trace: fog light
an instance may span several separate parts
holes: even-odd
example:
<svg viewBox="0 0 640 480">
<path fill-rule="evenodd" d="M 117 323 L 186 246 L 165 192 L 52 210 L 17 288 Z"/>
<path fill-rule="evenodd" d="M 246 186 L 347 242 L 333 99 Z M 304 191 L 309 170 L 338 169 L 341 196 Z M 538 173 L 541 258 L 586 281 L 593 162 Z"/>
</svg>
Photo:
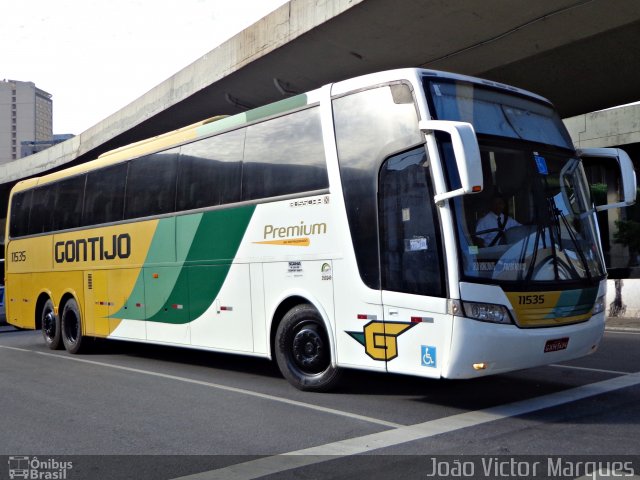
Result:
<svg viewBox="0 0 640 480">
<path fill-rule="evenodd" d="M 488 364 L 483 362 L 484 363 L 474 363 L 473 366 L 474 370 L 483 370 L 487 368 L 488 366 Z"/>
</svg>

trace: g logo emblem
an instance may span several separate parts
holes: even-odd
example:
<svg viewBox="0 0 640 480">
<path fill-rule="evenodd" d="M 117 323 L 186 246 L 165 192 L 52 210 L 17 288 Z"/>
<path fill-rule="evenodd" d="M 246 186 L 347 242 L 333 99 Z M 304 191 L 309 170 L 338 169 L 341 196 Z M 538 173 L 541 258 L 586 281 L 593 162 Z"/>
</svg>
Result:
<svg viewBox="0 0 640 480">
<path fill-rule="evenodd" d="M 363 333 L 357 332 L 345 332 L 365 347 L 366 352 L 372 359 L 382 361 L 388 361 L 392 360 L 398 356 L 397 337 L 417 324 L 415 323 L 387 322 L 377 321 L 372 321 L 363 327 Z"/>
</svg>

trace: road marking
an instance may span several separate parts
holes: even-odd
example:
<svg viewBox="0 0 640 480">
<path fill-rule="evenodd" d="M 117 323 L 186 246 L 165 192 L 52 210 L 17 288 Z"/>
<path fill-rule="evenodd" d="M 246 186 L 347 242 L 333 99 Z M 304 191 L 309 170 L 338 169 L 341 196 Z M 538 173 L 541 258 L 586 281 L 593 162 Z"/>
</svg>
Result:
<svg viewBox="0 0 640 480">
<path fill-rule="evenodd" d="M 634 372 L 627 372 L 611 370 L 593 368 L 574 366 L 558 364 L 551 364 L 548 366 L 558 368 L 572 369 L 584 371 L 596 372 L 601 373 L 605 373 L 619 375 L 626 375 Z"/>
<path fill-rule="evenodd" d="M 141 374 L 153 376 L 212 388 L 255 397 L 299 407 L 349 418 L 392 428 L 398 428 L 404 426 L 400 424 L 362 415 L 307 403 L 293 400 L 249 390 L 203 381 L 163 373 L 112 364 L 59 354 L 50 353 L 15 347 L 0 345 L 0 348 L 32 353 L 67 360 L 126 371 Z"/>
<path fill-rule="evenodd" d="M 15 347 L 0 345 L 0 348 L 4 348 L 5 349 L 19 351 L 24 352 L 35 353 L 39 353 L 39 352 L 27 349 Z"/>
<path fill-rule="evenodd" d="M 174 480 L 211 480 L 215 479 L 236 480 L 247 480 L 278 473 L 288 470 L 312 465 L 337 458 L 370 452 L 376 450 L 480 425 L 490 422 L 530 413 L 640 384 L 640 372 L 637 372 L 555 393 L 517 402 L 460 414 L 381 432 L 263 458 L 201 473 L 180 477 Z"/>
<path fill-rule="evenodd" d="M 625 334 L 626 335 L 640 335 L 640 333 L 637 328 L 630 328 L 619 327 L 615 328 L 607 328 L 605 329 L 605 333 Z"/>
<path fill-rule="evenodd" d="M 591 480 L 603 478 L 612 478 L 623 477 L 627 480 L 640 480 L 640 476 L 634 475 L 628 471 L 624 470 L 625 471 L 610 470 L 607 468 L 602 469 L 597 469 L 589 472 L 585 475 L 577 478 L 574 480 Z"/>
</svg>

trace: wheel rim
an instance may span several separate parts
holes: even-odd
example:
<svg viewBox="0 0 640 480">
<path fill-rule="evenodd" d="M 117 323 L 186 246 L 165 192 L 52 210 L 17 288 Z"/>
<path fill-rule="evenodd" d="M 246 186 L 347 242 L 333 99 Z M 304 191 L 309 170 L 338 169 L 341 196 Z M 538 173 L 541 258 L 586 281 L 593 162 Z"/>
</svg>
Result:
<svg viewBox="0 0 640 480">
<path fill-rule="evenodd" d="M 66 338 L 69 343 L 74 343 L 78 340 L 79 324 L 78 319 L 74 312 L 69 309 L 65 314 L 63 323 L 64 333 Z"/>
<path fill-rule="evenodd" d="M 292 342 L 292 354 L 294 362 L 304 373 L 311 374 L 318 374 L 325 370 L 328 366 L 327 344 L 322 334 L 318 331 L 317 326 L 311 323 L 301 325 L 294 334 Z"/>
<path fill-rule="evenodd" d="M 56 321 L 55 316 L 52 310 L 47 310 L 43 316 L 43 331 L 45 335 L 48 339 L 53 339 L 56 334 Z"/>
</svg>

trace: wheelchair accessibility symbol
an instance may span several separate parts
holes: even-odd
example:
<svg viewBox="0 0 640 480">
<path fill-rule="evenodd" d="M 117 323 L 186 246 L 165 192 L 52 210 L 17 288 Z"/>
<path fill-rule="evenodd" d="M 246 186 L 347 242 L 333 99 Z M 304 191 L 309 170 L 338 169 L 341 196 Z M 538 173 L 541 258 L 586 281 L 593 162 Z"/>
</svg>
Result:
<svg viewBox="0 0 640 480">
<path fill-rule="evenodd" d="M 429 346 L 421 345 L 421 365 L 428 367 L 436 368 L 437 363 L 436 356 L 436 346 Z"/>
</svg>

